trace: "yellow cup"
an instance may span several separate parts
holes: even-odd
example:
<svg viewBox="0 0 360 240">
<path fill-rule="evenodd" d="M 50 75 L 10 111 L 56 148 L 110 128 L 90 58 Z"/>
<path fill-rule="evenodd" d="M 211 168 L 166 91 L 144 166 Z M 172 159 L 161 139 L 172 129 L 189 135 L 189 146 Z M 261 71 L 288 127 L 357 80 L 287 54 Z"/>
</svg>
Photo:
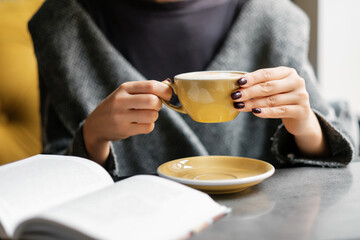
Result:
<svg viewBox="0 0 360 240">
<path fill-rule="evenodd" d="M 236 118 L 239 112 L 234 108 L 231 93 L 240 87 L 236 83 L 246 72 L 234 71 L 203 71 L 199 72 L 194 72 L 179 74 L 174 77 L 174 83 L 165 83 L 173 89 L 174 93 L 178 96 L 181 106 L 176 106 L 163 99 L 163 103 L 168 107 L 178 112 L 189 115 L 194 121 L 206 123 L 211 123 L 231 121 Z"/>
</svg>

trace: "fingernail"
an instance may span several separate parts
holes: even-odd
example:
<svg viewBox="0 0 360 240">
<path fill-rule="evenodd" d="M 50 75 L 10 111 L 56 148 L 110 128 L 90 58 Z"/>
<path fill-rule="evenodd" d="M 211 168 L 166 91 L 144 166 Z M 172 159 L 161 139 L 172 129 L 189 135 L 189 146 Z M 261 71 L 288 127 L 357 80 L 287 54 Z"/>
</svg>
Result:
<svg viewBox="0 0 360 240">
<path fill-rule="evenodd" d="M 261 109 L 259 108 L 253 108 L 252 111 L 253 113 L 257 114 L 261 113 Z"/>
<path fill-rule="evenodd" d="M 233 104 L 236 109 L 241 109 L 245 107 L 245 106 L 244 102 L 234 102 L 234 104 Z"/>
<path fill-rule="evenodd" d="M 163 81 L 165 81 L 172 82 L 170 78 L 168 78 Z"/>
<path fill-rule="evenodd" d="M 238 85 L 243 85 L 247 83 L 247 79 L 243 77 L 244 78 L 240 78 L 237 82 Z"/>
<path fill-rule="evenodd" d="M 239 91 L 235 91 L 237 92 L 233 92 L 231 95 L 231 98 L 234 100 L 238 99 L 242 97 L 242 93 Z"/>
</svg>

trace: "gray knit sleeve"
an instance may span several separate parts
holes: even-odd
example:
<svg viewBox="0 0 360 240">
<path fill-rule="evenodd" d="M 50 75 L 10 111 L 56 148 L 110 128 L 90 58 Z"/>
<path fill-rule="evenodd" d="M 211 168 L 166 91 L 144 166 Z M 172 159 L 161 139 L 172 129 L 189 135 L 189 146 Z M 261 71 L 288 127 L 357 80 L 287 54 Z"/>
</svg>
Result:
<svg viewBox="0 0 360 240">
<path fill-rule="evenodd" d="M 68 155 L 77 156 L 85 158 L 90 158 L 86 149 L 85 144 L 83 137 L 83 122 L 82 122 L 79 127 L 76 131 L 73 138 L 71 143 L 68 148 L 66 154 Z M 109 173 L 114 179 L 116 177 L 114 173 L 116 172 L 115 165 L 115 160 L 112 148 L 111 147 L 109 155 L 105 162 L 104 167 Z"/>
<path fill-rule="evenodd" d="M 310 97 L 310 104 L 318 119 L 321 126 L 331 154 L 325 158 L 311 159 L 302 156 L 297 149 L 293 136 L 287 132 L 284 126 L 280 125 L 273 138 L 272 151 L 278 160 L 283 164 L 297 165 L 300 164 L 337 167 L 344 166 L 350 162 L 357 155 L 359 130 L 355 117 L 346 103 L 341 103 L 331 104 L 323 99 L 314 73 L 311 65 L 308 60 L 309 30 L 309 21 L 306 15 L 290 1 L 278 1 L 279 6 L 276 9 L 280 11 L 269 15 L 269 34 L 269 50 L 269 57 L 273 66 L 285 66 L 294 68 L 300 76 L 304 78 L 306 83 L 306 87 Z"/>
<path fill-rule="evenodd" d="M 64 125 L 49 102 L 51 101 L 44 100 L 42 104 L 42 111 L 41 115 L 42 121 L 42 131 L 43 135 L 42 137 L 43 153 L 51 154 L 68 155 L 76 156 L 85 158 L 90 159 L 90 158 L 86 149 L 83 137 L 83 125 L 84 121 L 81 122 L 75 132 L 71 133 Z M 115 167 L 114 156 L 112 148 L 108 157 L 105 163 L 104 167 L 114 179 L 114 172 L 116 172 Z M 40 84 L 40 91 L 44 93 L 44 89 L 41 86 L 43 85 Z M 47 98 L 43 94 L 42 100 Z"/>
<path fill-rule="evenodd" d="M 84 144 L 82 133 L 83 121 L 108 94 L 116 87 L 116 83 L 103 84 L 102 79 L 112 79 L 109 69 L 115 68 L 113 64 L 108 64 L 106 55 L 101 57 L 103 52 L 110 52 L 99 43 L 91 45 L 93 39 L 85 37 L 86 34 L 79 34 L 79 28 L 94 38 L 102 37 L 100 33 L 95 31 L 81 20 L 81 9 L 75 1 L 46 1 L 29 22 L 29 30 L 33 40 L 35 53 L 38 61 L 42 132 L 42 144 L 44 153 L 55 154 L 67 154 L 90 159 Z M 115 168 L 113 148 L 104 168 L 112 175 Z M 104 62 L 104 68 L 96 67 Z M 90 54 L 91 50 L 97 53 Z"/>
<path fill-rule="evenodd" d="M 289 134 L 283 125 L 280 125 L 274 136 L 271 150 L 280 163 L 286 165 L 309 165 L 327 167 L 345 167 L 354 157 L 354 151 L 351 139 L 344 131 L 337 129 L 336 124 L 328 121 L 319 113 L 315 112 L 324 134 L 330 155 L 316 158 L 310 158 L 301 154 L 296 145 L 293 135 Z"/>
</svg>

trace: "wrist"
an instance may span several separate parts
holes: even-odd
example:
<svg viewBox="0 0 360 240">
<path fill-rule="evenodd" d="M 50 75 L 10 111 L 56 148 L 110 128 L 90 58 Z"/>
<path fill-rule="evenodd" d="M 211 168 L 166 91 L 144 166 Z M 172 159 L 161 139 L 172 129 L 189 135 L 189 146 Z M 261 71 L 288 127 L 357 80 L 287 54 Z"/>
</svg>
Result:
<svg viewBox="0 0 360 240">
<path fill-rule="evenodd" d="M 299 132 L 299 134 L 294 135 L 295 139 L 295 141 L 301 153 L 306 156 L 324 156 L 328 155 L 328 149 L 324 134 L 323 133 L 322 129 L 318 120 L 314 112 L 310 112 L 312 113 L 310 116 L 305 128 L 304 129 L 303 127 L 304 131 Z"/>
<path fill-rule="evenodd" d="M 110 141 L 108 141 L 104 139 L 97 135 L 96 131 L 91 130 L 95 128 L 92 128 L 88 121 L 85 121 L 82 131 L 83 131 L 83 136 L 85 148 L 87 152 L 90 159 L 94 161 L 103 166 L 110 153 Z"/>
</svg>

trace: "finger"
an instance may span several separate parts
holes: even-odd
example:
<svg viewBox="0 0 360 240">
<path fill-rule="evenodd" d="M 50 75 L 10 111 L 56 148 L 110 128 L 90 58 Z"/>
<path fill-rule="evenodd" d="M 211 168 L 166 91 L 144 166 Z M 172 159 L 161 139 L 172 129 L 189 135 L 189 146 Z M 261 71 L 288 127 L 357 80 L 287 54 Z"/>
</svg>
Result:
<svg viewBox="0 0 360 240">
<path fill-rule="evenodd" d="M 253 114 L 261 118 L 286 118 L 301 119 L 304 117 L 302 116 L 307 116 L 307 114 L 310 109 L 306 107 L 297 105 L 288 105 L 284 106 L 268 108 L 256 108 L 252 109 Z"/>
<path fill-rule="evenodd" d="M 148 80 L 150 81 L 145 81 L 127 82 L 120 85 L 118 89 L 120 90 L 124 90 L 130 94 L 153 94 L 157 96 L 166 100 L 170 100 L 172 93 L 171 88 L 165 84 L 158 81 L 152 80 Z"/>
<path fill-rule="evenodd" d="M 278 67 L 274 68 L 270 68 L 262 69 L 255 71 L 251 73 L 246 73 L 245 76 L 244 74 L 242 80 L 244 77 L 247 81 L 243 80 L 237 82 L 241 84 L 241 87 L 249 87 L 257 84 L 273 80 L 277 80 L 285 78 L 293 74 L 297 74 L 295 70 L 291 68 L 285 67 Z M 243 83 L 246 82 L 245 84 Z"/>
<path fill-rule="evenodd" d="M 245 101 L 254 98 L 265 97 L 283 93 L 289 92 L 294 90 L 297 89 L 298 85 L 295 78 L 289 77 L 282 80 L 274 80 L 257 84 L 250 87 L 241 89 L 240 92 L 241 97 L 235 100 L 236 101 Z"/>
<path fill-rule="evenodd" d="M 135 123 L 153 123 L 158 119 L 159 115 L 158 111 L 152 110 L 138 110 L 134 109 L 136 110 L 129 110 L 126 117 L 128 122 Z"/>
<path fill-rule="evenodd" d="M 128 132 L 129 136 L 132 136 L 142 134 L 146 134 L 150 133 L 154 130 L 155 126 L 155 124 L 153 123 L 131 123 L 129 127 L 129 131 Z"/>
<path fill-rule="evenodd" d="M 162 107 L 162 103 L 160 98 L 158 96 L 151 94 L 136 94 L 134 95 L 129 95 L 127 99 L 129 109 L 143 109 L 159 111 Z"/>
<path fill-rule="evenodd" d="M 292 92 L 290 93 L 286 93 L 274 95 L 266 97 L 259 98 L 253 99 L 243 102 L 244 106 L 242 107 L 241 111 L 246 112 L 250 111 L 254 108 L 267 108 L 280 106 L 289 105 L 309 105 L 309 97 L 307 92 L 296 93 Z"/>
</svg>

